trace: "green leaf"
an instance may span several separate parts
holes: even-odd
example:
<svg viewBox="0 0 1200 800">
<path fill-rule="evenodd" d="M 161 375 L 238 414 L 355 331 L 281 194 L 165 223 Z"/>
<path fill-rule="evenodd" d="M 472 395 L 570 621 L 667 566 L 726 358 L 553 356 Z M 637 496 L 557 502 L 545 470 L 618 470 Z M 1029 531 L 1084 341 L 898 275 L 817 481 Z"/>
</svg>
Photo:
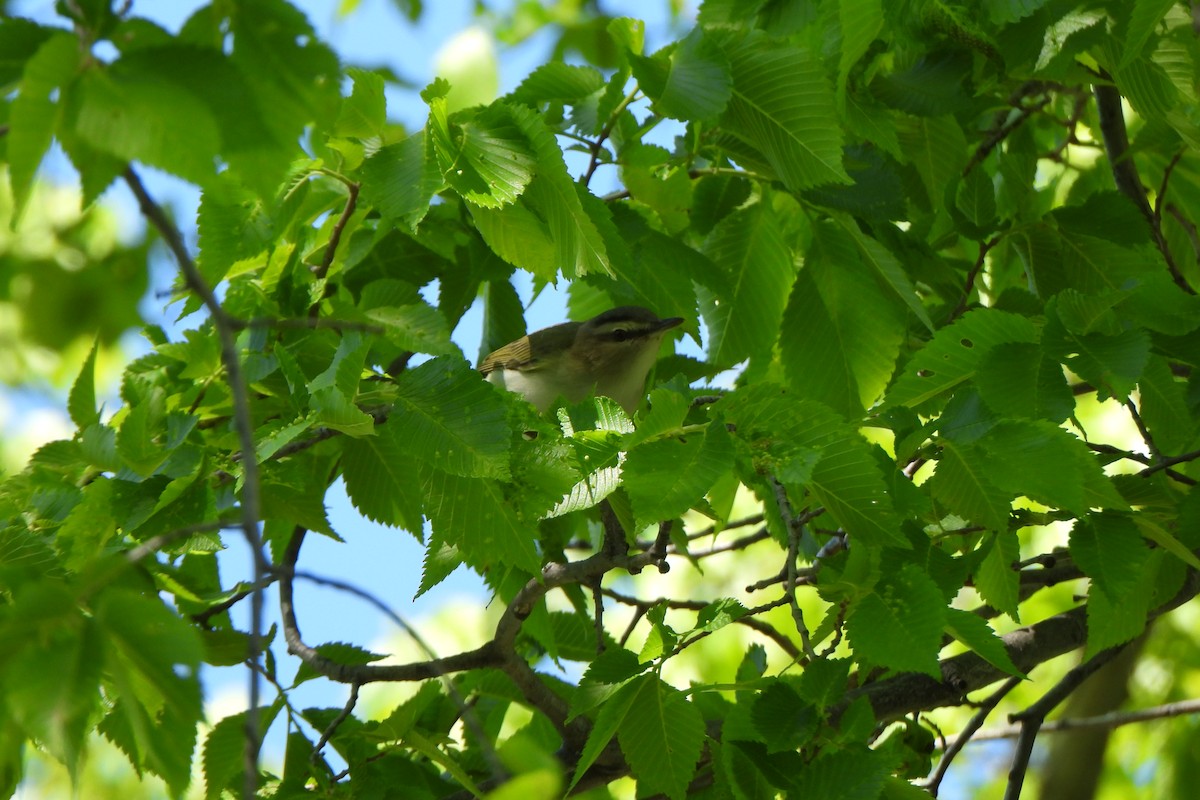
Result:
<svg viewBox="0 0 1200 800">
<path fill-rule="evenodd" d="M 632 683 L 638 689 L 619 730 L 618 737 L 633 774 L 637 778 L 639 789 L 649 795 L 660 792 L 675 800 L 686 798 L 688 785 L 695 774 L 706 736 L 703 718 L 699 710 L 678 691 L 652 674 Z"/>
<path fill-rule="evenodd" d="M 226 163 L 237 180 L 253 188 L 259 197 L 268 198 L 273 196 L 295 154 L 295 147 L 286 139 L 278 138 L 270 126 L 273 116 L 265 114 L 249 87 L 250 82 L 236 63 L 219 49 L 178 43 L 165 36 L 162 43 L 128 50 L 109 69 L 122 80 L 128 79 L 135 83 L 149 75 L 169 86 L 178 94 L 202 102 L 216 128 L 220 159 Z"/>
<path fill-rule="evenodd" d="M 431 137 L 424 131 L 418 131 L 401 142 L 383 147 L 377 153 L 366 159 L 362 167 L 363 179 L 361 192 L 364 199 L 379 210 L 384 217 L 399 221 L 409 232 L 414 232 L 427 213 L 432 198 L 445 184 L 432 151 Z"/>
<path fill-rule="evenodd" d="M 244 753 L 246 745 L 246 712 L 242 711 L 223 718 L 215 724 L 205 737 L 202 756 L 204 772 L 206 800 L 219 800 L 225 790 L 236 792 L 241 790 L 241 784 L 234 782 L 244 774 Z"/>
<path fill-rule="evenodd" d="M 120 699 L 100 729 L 125 749 L 133 762 L 162 776 L 173 793 L 180 795 L 189 782 L 197 725 L 203 717 L 198 672 L 204 644 L 189 625 L 165 607 L 157 597 L 145 598 L 125 590 L 107 589 L 94 608 L 97 622 L 101 625 L 110 656 L 105 659 Z"/>
<path fill-rule="evenodd" d="M 964 107 L 967 97 L 962 84 L 970 69 L 970 62 L 964 53 L 943 51 L 923 58 L 902 69 L 882 73 L 872 81 L 870 88 L 872 94 L 889 106 L 919 117 L 932 118 L 953 114 Z"/>
<path fill-rule="evenodd" d="M 1096 587 L 1105 593 L 1115 605 L 1131 600 L 1131 594 L 1137 587 L 1141 569 L 1150 557 L 1150 552 L 1132 518 L 1125 515 L 1102 513 L 1077 520 L 1070 534 L 1069 547 L 1071 556 Z"/>
<path fill-rule="evenodd" d="M 707 286 L 701 297 L 701 307 L 710 335 L 708 350 L 710 360 L 719 365 L 731 366 L 751 356 L 766 356 L 777 337 L 790 286 L 794 280 L 795 268 L 791 254 L 784 240 L 781 224 L 772 210 L 761 203 L 738 211 L 725 218 L 705 240 L 704 252 L 720 269 L 719 286 Z M 756 309 L 754 314 L 734 313 L 743 307 Z"/>
<path fill-rule="evenodd" d="M 870 267 L 884 283 L 909 309 L 926 328 L 932 331 L 933 325 L 926 309 L 899 260 L 881 243 L 863 233 L 858 224 L 844 215 L 838 215 L 838 221 L 852 237 L 859 250 L 864 264 Z"/>
<path fill-rule="evenodd" d="M 93 344 L 76 380 L 72 386 L 68 397 L 67 408 L 71 419 L 81 431 L 92 425 L 99 424 L 99 413 L 96 406 L 95 381 L 94 377 L 96 353 L 98 345 L 98 341 Z"/>
<path fill-rule="evenodd" d="M 376 136 L 382 133 L 386 118 L 386 101 L 384 95 L 385 82 L 383 77 L 377 73 L 358 68 L 351 67 L 346 69 L 346 73 L 353 81 L 351 95 L 344 99 L 334 128 L 335 136 L 356 137 L 362 139 Z"/>
<path fill-rule="evenodd" d="M 1195 569 L 1200 570 L 1200 559 L 1182 541 L 1151 518 L 1145 515 L 1138 514 L 1133 518 L 1139 529 L 1145 537 Z"/>
<path fill-rule="evenodd" d="M 1081 234 L 1092 238 L 1084 241 L 1091 241 L 1098 238 L 1126 247 L 1133 247 L 1151 244 L 1150 231 L 1134 202 L 1116 189 L 1089 194 L 1082 203 L 1058 206 L 1050 215 L 1062 231 L 1074 235 Z M 1073 288 L 1071 292 L 1078 294 Z"/>
<path fill-rule="evenodd" d="M 874 590 L 854 602 L 846 619 L 846 632 L 855 654 L 862 664 L 885 668 L 897 672 L 920 672 L 937 678 L 941 676 L 937 656 L 941 646 L 941 636 L 945 621 L 945 606 L 940 590 L 923 571 L 912 565 L 906 565 L 897 571 L 885 574 Z"/>
<path fill-rule="evenodd" d="M 890 767 L 882 755 L 861 745 L 852 745 L 844 749 L 823 753 L 797 773 L 794 777 L 793 789 L 789 796 L 811 798 L 821 797 L 825 800 L 872 800 L 879 798 L 889 774 Z"/>
<path fill-rule="evenodd" d="M 357 645 L 341 642 L 328 642 L 317 645 L 314 649 L 325 658 L 338 663 L 352 666 L 369 664 L 383 660 L 387 656 L 370 651 Z M 298 668 L 293 682 L 298 685 L 323 676 L 315 668 L 306 663 L 301 663 Z"/>
<path fill-rule="evenodd" d="M 1067 289 L 1056 295 L 1054 307 L 1063 326 L 1072 333 L 1084 335 L 1095 332 L 1110 335 L 1120 334 L 1122 327 L 1121 321 L 1113 310 L 1129 297 L 1130 292 L 1125 291 L 1096 294 L 1084 294 L 1072 289 Z"/>
<path fill-rule="evenodd" d="M 1061 364 L 1055 359 L 1050 358 L 1040 346 L 1030 343 L 1002 343 L 990 349 L 980 362 L 976 382 L 981 398 L 999 415 L 1039 419 L 1060 423 L 1074 413 L 1075 401 Z"/>
<path fill-rule="evenodd" d="M 69 569 L 80 570 L 102 554 L 116 532 L 116 521 L 111 510 L 113 501 L 112 481 L 104 477 L 99 477 L 83 488 L 81 500 L 71 511 L 57 532 L 54 544 L 64 556 L 64 563 Z"/>
<path fill-rule="evenodd" d="M 212 800 L 222 797 L 222 790 L 235 794 L 241 792 L 243 784 L 247 727 L 247 712 L 243 711 L 223 718 L 214 725 L 205 738 L 202 755 L 205 783 L 205 799 Z M 258 718 L 259 736 L 265 736 L 284 704 L 278 700 L 271 705 L 259 709 Z"/>
<path fill-rule="evenodd" d="M 825 446 L 807 484 L 814 497 L 843 529 L 870 545 L 888 544 L 905 548 L 911 546 L 899 529 L 899 523 L 893 508 L 890 492 L 866 442 L 852 432 L 831 442 Z"/>
<path fill-rule="evenodd" d="M 94 623 L 82 615 L 72 599 L 59 589 L 38 583 L 17 595 L 10 609 L 29 632 L 24 638 L 14 636 L 20 629 L 8 618 L 5 632 L 12 647 L 7 648 L 3 678 L 7 725 L 20 724 L 27 736 L 34 738 L 75 775 L 91 725 L 91 719 L 98 709 L 101 669 L 104 659 L 104 643 Z"/>
<path fill-rule="evenodd" d="M 995 23 L 1001 25 L 1018 21 L 1032 14 L 1046 4 L 1047 0 L 985 0 L 982 4 L 987 10 L 989 18 Z"/>
<path fill-rule="evenodd" d="M 940 443 L 941 453 L 935 474 L 927 481 L 929 490 L 934 498 L 956 514 L 994 531 L 1006 530 L 1011 507 L 1011 496 L 996 486 L 988 477 L 990 470 L 978 449 L 960 445 L 950 440 L 942 439 Z"/>
<path fill-rule="evenodd" d="M 118 59 L 108 70 L 92 70 L 84 73 L 77 86 L 79 108 L 76 120 L 76 130 L 81 139 L 97 150 L 127 161 L 139 161 L 203 185 L 211 184 L 216 177 L 216 160 L 220 152 L 221 135 L 218 124 L 209 106 L 186 88 L 142 63 L 127 64 Z"/>
<path fill-rule="evenodd" d="M 375 421 L 371 416 L 363 411 L 346 395 L 338 387 L 329 385 L 311 394 L 311 406 L 317 422 L 325 427 L 341 432 L 353 437 L 372 436 L 375 432 Z"/>
<path fill-rule="evenodd" d="M 961 319 L 937 332 L 929 343 L 914 357 L 888 394 L 885 403 L 889 406 L 904 405 L 916 407 L 949 391 L 963 382 L 974 378 L 984 356 L 992 347 L 1005 342 L 1037 342 L 1037 332 L 1029 318 L 987 307 L 967 312 Z"/>
<path fill-rule="evenodd" d="M 1087 604 L 1087 644 L 1084 657 L 1089 657 L 1108 648 L 1131 641 L 1145 630 L 1150 599 L 1153 595 L 1151 586 L 1146 585 L 1146 577 L 1156 577 L 1156 570 L 1144 570 L 1132 577 L 1138 579 L 1139 588 L 1119 600 L 1113 599 L 1109 593 L 1102 591 L 1089 592 Z"/>
<path fill-rule="evenodd" d="M 551 518 L 594 506 L 607 497 L 620 486 L 623 435 L 634 432 L 633 424 L 615 401 L 605 397 L 597 397 L 576 406 L 560 408 L 558 414 L 561 428 L 567 442 L 574 450 L 573 470 L 583 476 L 557 504 L 543 516 Z"/>
<path fill-rule="evenodd" d="M 1066 327 L 1057 312 L 1057 305 L 1053 298 L 1046 307 L 1047 322 L 1043 334 L 1043 346 L 1051 357 L 1061 359 L 1068 368 L 1096 387 L 1100 400 L 1111 396 L 1122 400 L 1131 393 L 1150 357 L 1150 338 L 1144 329 L 1130 328 L 1112 336 L 1096 333 L 1081 335 L 1073 332 Z"/>
<path fill-rule="evenodd" d="M 81 56 L 80 42 L 74 35 L 58 32 L 47 38 L 25 64 L 17 97 L 13 100 L 6 143 L 9 178 L 12 190 L 14 212 L 19 213 L 28 199 L 35 175 L 54 136 L 61 113 L 60 105 L 51 99 L 55 92 L 66 87 L 78 69 Z"/>
<path fill-rule="evenodd" d="M 790 385 L 807 396 L 824 403 L 850 417 L 858 417 L 879 398 L 891 378 L 906 330 L 902 313 L 892 298 L 884 296 L 878 281 L 854 251 L 851 237 L 828 225 L 816 226 L 814 245 L 792 288 L 779 336 L 780 358 Z M 850 297 L 856 298 L 852 304 L 845 301 Z"/>
<path fill-rule="evenodd" d="M 165 419 L 162 408 L 163 400 L 161 391 L 155 390 L 149 397 L 133 405 L 119 428 L 116 441 L 118 454 L 126 465 L 143 477 L 153 474 L 171 453 L 162 445 L 165 428 Z"/>
<path fill-rule="evenodd" d="M 576 104 L 601 90 L 605 84 L 604 76 L 593 67 L 572 65 L 559 61 L 552 61 L 539 66 L 530 73 L 508 97 L 510 101 L 535 106 L 549 102 Z"/>
<path fill-rule="evenodd" d="M 1082 514 L 1095 505 L 1118 508 L 1124 504 L 1112 495 L 1111 485 L 1105 477 L 1098 462 L 1085 443 L 1066 430 L 1048 422 L 1007 420 L 994 426 L 979 442 L 988 454 L 989 476 L 996 485 L 1007 491 L 1028 497 L 1044 504 Z"/>
<path fill-rule="evenodd" d="M 955 608 L 946 608 L 946 632 L 975 652 L 994 666 L 1013 676 L 1026 677 L 1013 663 L 1003 643 L 985 619 L 971 612 Z"/>
<path fill-rule="evenodd" d="M 351 399 L 356 398 L 363 375 L 366 356 L 369 349 L 369 343 L 358 331 L 348 331 L 338 342 L 338 346 L 329 366 L 312 380 L 307 387 L 310 393 L 315 394 L 330 388 L 335 388 L 343 395 Z"/>
<path fill-rule="evenodd" d="M 639 144 L 627 147 L 622 154 L 620 174 L 622 180 L 634 199 L 653 208 L 669 232 L 676 233 L 688 227 L 690 220 L 688 214 L 692 200 L 693 182 L 681 165 L 672 163 L 672 155 L 663 148 L 650 145 Z"/>
<path fill-rule="evenodd" d="M 776 383 L 760 382 L 742 388 L 730 395 L 719 405 L 736 432 L 735 437 L 755 454 L 754 472 L 773 471 L 788 488 L 805 486 L 840 526 L 873 544 L 888 543 L 907 548 L 909 544 L 900 532 L 888 487 L 867 443 L 836 414 L 819 403 L 801 400 Z"/>
<path fill-rule="evenodd" d="M 9 85 L 19 80 L 29 59 L 35 55 L 40 46 L 59 30 L 35 24 L 30 20 L 18 17 L 8 17 L 0 20 L 0 85 Z"/>
<path fill-rule="evenodd" d="M 867 52 L 870 46 L 884 26 L 884 16 L 880 0 L 838 0 L 838 13 L 842 39 L 838 67 L 837 89 L 839 100 L 844 99 L 848 76 L 851 69 Z"/>
<path fill-rule="evenodd" d="M 424 303 L 416 303 L 398 307 L 383 306 L 367 310 L 365 314 L 368 319 L 384 326 L 384 334 L 391 343 L 405 350 L 436 355 L 448 355 L 456 352 L 457 348 L 452 344 L 445 319 L 439 311 Z"/>
<path fill-rule="evenodd" d="M 514 126 L 529 142 L 536 161 L 536 175 L 515 203 L 497 209 L 473 204 L 468 207 L 477 228 L 491 248 L 507 262 L 529 271 L 546 282 L 555 280 L 559 269 L 567 279 L 590 273 L 611 274 L 610 261 L 602 236 L 578 195 L 586 190 L 570 178 L 560 149 L 541 116 L 525 106 L 512 106 L 496 103 L 492 107 L 503 107 Z"/>
<path fill-rule="evenodd" d="M 651 523 L 672 519 L 681 515 L 698 502 L 718 478 L 731 467 L 733 452 L 732 443 L 722 421 L 718 419 L 710 423 L 702 435 L 696 433 L 644 443 L 630 450 L 623 466 L 623 481 L 633 506 L 639 529 Z"/>
<path fill-rule="evenodd" d="M 1047 296 L 1067 288 L 1073 288 L 1084 293 L 1093 294 L 1123 290 L 1130 279 L 1143 279 L 1159 270 L 1156 251 L 1148 247 L 1126 247 L 1097 236 L 1078 233 L 1073 226 L 1061 225 L 1057 242 L 1061 247 L 1061 263 L 1058 268 L 1044 274 L 1039 282 L 1039 290 Z"/>
<path fill-rule="evenodd" d="M 509 472 L 508 459 L 509 441 L 505 402 L 495 390 L 461 359 L 452 357 L 438 357 L 404 373 L 397 379 L 397 399 L 388 421 L 405 432 L 407 452 L 450 473 L 467 477 L 507 478 Z"/>
<path fill-rule="evenodd" d="M 697 315 L 693 276 L 716 273 L 716 268 L 705 256 L 676 239 L 650 227 L 642 216 L 623 205 L 616 205 L 612 210 L 616 233 L 628 245 L 631 257 L 628 263 L 614 260 L 613 265 L 617 286 L 625 286 L 634 294 L 627 302 L 652 309 L 662 318 L 677 316 L 685 318 L 684 329 L 689 329 Z"/>
<path fill-rule="evenodd" d="M 1142 419 L 1159 449 L 1169 453 L 1183 451 L 1193 440 L 1196 429 L 1196 422 L 1188 406 L 1186 394 L 1186 384 L 1175 377 L 1167 361 L 1160 356 L 1151 355 L 1138 383 L 1139 411 Z"/>
<path fill-rule="evenodd" d="M 623 726 L 635 703 L 639 701 L 643 686 L 646 682 L 657 683 L 658 679 L 654 676 L 646 676 L 622 686 L 609 700 L 601 705 L 577 764 L 573 778 L 567 790 L 569 793 L 595 762 L 613 738 Z"/>
<path fill-rule="evenodd" d="M 528 138 L 509 112 L 509 108 L 499 103 L 472 114 L 457 114 L 452 120 L 446 116 L 444 99 L 431 104 L 429 135 L 445 181 L 467 201 L 477 206 L 494 209 L 512 204 L 526 189 L 536 173 L 537 159 Z"/>
<path fill-rule="evenodd" d="M 725 40 L 723 46 L 730 63 L 733 80 L 732 96 L 722 120 L 724 128 L 759 151 L 789 189 L 797 192 L 822 184 L 851 182 L 842 164 L 842 140 L 840 126 L 829 124 L 836 111 L 833 91 L 825 75 L 825 65 L 820 54 L 811 50 L 780 45 L 759 37 L 748 37 L 738 41 Z"/>
<path fill-rule="evenodd" d="M 519 519 L 504 495 L 502 484 L 492 480 L 454 475 L 437 469 L 425 469 L 424 476 L 425 511 L 432 524 L 436 542 L 456 546 L 460 558 L 479 569 L 498 563 L 512 565 L 532 574 L 539 573 L 542 560 L 534 545 L 537 535 L 536 529 Z"/>
<path fill-rule="evenodd" d="M 283 522 L 304 527 L 337 538 L 328 521 L 324 498 L 328 483 L 329 465 L 325 462 L 313 459 L 283 459 L 262 464 L 261 488 L 262 516 L 263 520 Z"/>
<path fill-rule="evenodd" d="M 998 610 L 1006 614 L 1015 622 L 1019 622 L 1019 577 L 1015 565 L 1019 555 L 1019 542 L 1016 532 L 1002 529 L 994 534 L 985 556 L 974 575 L 974 585 L 985 601 Z"/>
<path fill-rule="evenodd" d="M 946 188 L 961 172 L 966 163 L 967 143 L 961 128 L 952 116 L 935 117 L 910 117 L 901 121 L 898 126 L 899 142 L 902 160 L 915 168 L 926 190 L 930 205 L 936 207 L 943 202 Z"/>
<path fill-rule="evenodd" d="M 813 737 L 819 727 L 820 719 L 814 706 L 804 701 L 788 682 L 776 678 L 759 692 L 753 703 L 751 717 L 755 727 L 762 736 L 769 753 L 794 750 L 806 743 Z"/>
<path fill-rule="evenodd" d="M 969 172 L 959 185 L 956 193 L 955 204 L 957 208 L 978 231 L 989 232 L 997 225 L 995 190 L 990 178 L 981 166 Z"/>
<path fill-rule="evenodd" d="M 652 101 L 655 111 L 678 120 L 712 120 L 721 114 L 730 100 L 732 89 L 729 61 L 721 51 L 704 33 L 703 28 L 697 26 L 667 53 L 660 53 L 650 58 L 630 55 L 631 66 L 641 88 Z"/>
<path fill-rule="evenodd" d="M 228 16 L 226 46 L 232 45 L 231 57 L 255 99 L 254 107 L 271 111 L 263 117 L 275 141 L 293 143 L 299 139 L 305 126 L 316 122 L 321 130 L 331 128 L 341 104 L 340 66 L 337 57 L 317 34 L 302 12 L 287 2 L 270 0 L 239 8 Z"/>
<path fill-rule="evenodd" d="M 376 428 L 377 436 L 346 440 L 342 457 L 343 476 L 348 494 L 355 507 L 369 519 L 386 524 L 404 528 L 419 536 L 422 524 L 421 499 L 416 490 L 419 485 L 419 475 L 416 464 L 405 448 L 404 434 L 396 423 L 386 423 Z"/>
<path fill-rule="evenodd" d="M 447 577 L 456 569 L 464 563 L 457 547 L 444 541 L 435 535 L 428 544 L 422 567 L 421 581 L 415 597 L 420 597 Z"/>
<path fill-rule="evenodd" d="M 271 246 L 274 238 L 278 233 L 262 202 L 250 191 L 228 178 L 221 177 L 208 184 L 202 194 L 197 219 L 200 250 L 198 261 L 203 275 L 213 285 L 224 279 L 235 263 L 265 253 Z"/>
<path fill-rule="evenodd" d="M 293 441 L 301 434 L 308 430 L 316 423 L 316 419 L 310 416 L 291 422 L 284 420 L 273 420 L 255 431 L 256 452 L 259 462 L 268 460 L 285 446 Z"/>
</svg>

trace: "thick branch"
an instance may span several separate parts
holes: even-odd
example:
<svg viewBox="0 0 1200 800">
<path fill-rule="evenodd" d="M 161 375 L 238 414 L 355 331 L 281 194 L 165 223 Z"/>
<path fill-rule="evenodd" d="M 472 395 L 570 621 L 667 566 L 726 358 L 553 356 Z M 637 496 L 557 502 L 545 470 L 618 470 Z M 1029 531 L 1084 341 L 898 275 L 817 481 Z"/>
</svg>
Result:
<svg viewBox="0 0 1200 800">
<path fill-rule="evenodd" d="M 880 722 L 894 721 L 908 714 L 962 703 L 965 695 L 1008 677 L 1007 673 L 992 665 L 972 651 L 941 662 L 941 680 L 925 675 L 908 673 L 868 684 L 847 694 L 846 700 L 833 712 L 835 717 L 851 702 L 861 696 L 868 698 Z M 1027 673 L 1039 664 L 1083 646 L 1087 640 L 1086 608 L 1082 606 L 1001 636 L 1007 653 L 1020 671 Z M 1200 591 L 1200 575 L 1191 571 L 1183 587 L 1172 600 L 1150 613 L 1150 620 L 1170 611 L 1191 599 Z"/>
</svg>

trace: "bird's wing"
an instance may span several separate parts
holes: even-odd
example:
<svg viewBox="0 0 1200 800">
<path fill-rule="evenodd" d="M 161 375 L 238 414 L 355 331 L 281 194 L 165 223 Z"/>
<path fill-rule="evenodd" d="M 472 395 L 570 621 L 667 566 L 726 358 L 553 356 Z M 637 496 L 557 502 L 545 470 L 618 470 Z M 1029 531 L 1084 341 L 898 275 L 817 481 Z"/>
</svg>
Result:
<svg viewBox="0 0 1200 800">
<path fill-rule="evenodd" d="M 524 336 L 494 351 L 481 361 L 477 370 L 486 375 L 498 369 L 527 370 L 535 367 L 536 360 L 532 354 L 529 338 Z"/>
</svg>

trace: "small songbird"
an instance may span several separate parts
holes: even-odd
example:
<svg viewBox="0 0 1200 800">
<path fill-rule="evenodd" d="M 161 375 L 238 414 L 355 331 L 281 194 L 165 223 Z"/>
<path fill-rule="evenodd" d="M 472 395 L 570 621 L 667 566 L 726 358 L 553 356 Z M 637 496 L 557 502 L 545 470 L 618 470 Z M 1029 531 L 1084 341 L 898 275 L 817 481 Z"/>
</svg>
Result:
<svg viewBox="0 0 1200 800">
<path fill-rule="evenodd" d="M 613 308 L 585 322 L 567 322 L 531 333 L 494 351 L 479 364 L 478 368 L 492 384 L 522 395 L 542 412 L 549 409 L 557 398 L 562 397 L 569 402 L 578 402 L 592 394 L 611 397 L 631 416 L 643 397 L 647 375 L 655 362 L 660 343 L 667 331 L 683 322 L 682 318 L 661 319 L 647 309 L 635 306 Z"/>
</svg>

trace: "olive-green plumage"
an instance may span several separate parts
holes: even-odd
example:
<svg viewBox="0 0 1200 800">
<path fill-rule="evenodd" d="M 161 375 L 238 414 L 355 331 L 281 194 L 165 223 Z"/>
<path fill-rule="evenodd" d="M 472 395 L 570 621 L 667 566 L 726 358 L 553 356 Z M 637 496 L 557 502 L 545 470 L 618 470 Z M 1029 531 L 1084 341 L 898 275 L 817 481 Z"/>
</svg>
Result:
<svg viewBox="0 0 1200 800">
<path fill-rule="evenodd" d="M 656 359 L 659 345 L 666 332 L 683 322 L 682 318 L 661 319 L 647 309 L 635 306 L 613 308 L 585 322 L 568 322 L 534 332 L 496 350 L 483 359 L 478 368 L 490 382 L 521 395 L 544 412 L 561 396 L 570 402 L 577 402 L 592 394 L 607 396 L 617 401 L 631 415 L 642 399 L 646 378 Z"/>
</svg>

